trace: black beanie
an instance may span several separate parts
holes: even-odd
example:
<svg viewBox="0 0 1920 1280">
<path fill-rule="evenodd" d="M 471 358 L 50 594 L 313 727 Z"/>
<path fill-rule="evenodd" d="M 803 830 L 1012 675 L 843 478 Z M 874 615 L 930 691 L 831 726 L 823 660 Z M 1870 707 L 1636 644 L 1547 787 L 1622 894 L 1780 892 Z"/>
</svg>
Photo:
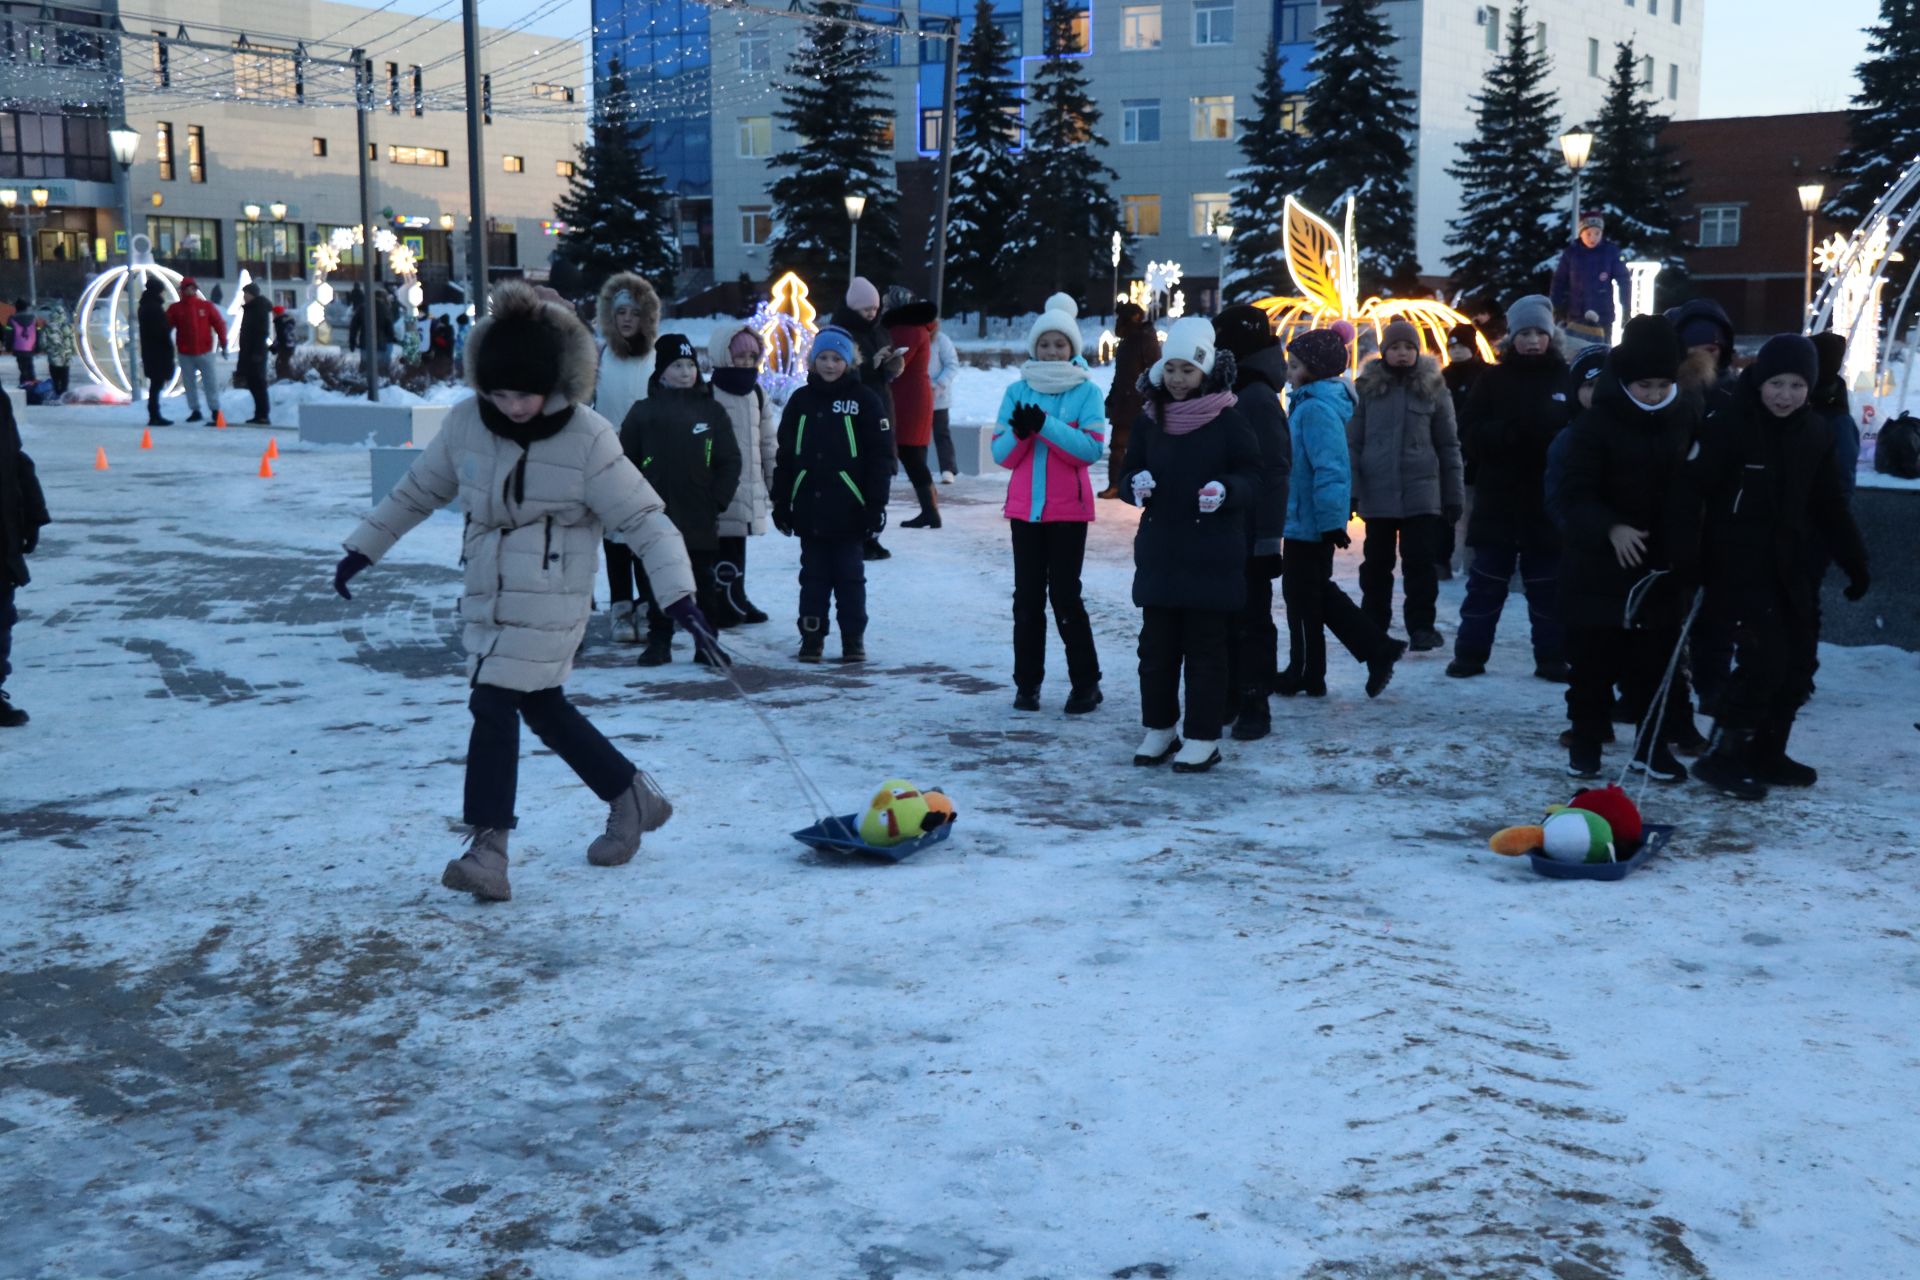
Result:
<svg viewBox="0 0 1920 1280">
<path fill-rule="evenodd" d="M 1213 324 L 1217 348 L 1228 350 L 1238 359 L 1242 360 L 1258 351 L 1277 346 L 1279 341 L 1272 331 L 1270 320 L 1266 312 L 1250 304 L 1238 304 L 1225 308 L 1215 317 Z"/>
<path fill-rule="evenodd" d="M 495 316 L 487 322 L 474 363 L 475 379 L 480 391 L 510 391 L 549 397 L 558 385 L 563 338 L 554 325 L 535 313 Z"/>
<path fill-rule="evenodd" d="M 1447 333 L 1447 342 L 1449 347 L 1457 345 L 1466 347 L 1478 354 L 1476 339 L 1478 332 L 1477 328 L 1468 322 L 1452 326 Z"/>
<path fill-rule="evenodd" d="M 1845 337 L 1836 331 L 1829 330 L 1812 336 L 1811 341 L 1818 356 L 1820 381 L 1825 382 L 1841 376 L 1847 345 Z"/>
<path fill-rule="evenodd" d="M 1756 387 L 1777 376 L 1792 374 L 1800 376 L 1810 388 L 1816 384 L 1819 371 L 1819 357 L 1813 342 L 1800 334 L 1781 334 L 1770 338 L 1761 348 L 1747 373 Z"/>
<path fill-rule="evenodd" d="M 1605 344 L 1593 344 L 1581 349 L 1569 369 L 1569 380 L 1573 390 L 1577 392 L 1582 386 L 1596 378 L 1604 368 L 1610 350 Z"/>
<path fill-rule="evenodd" d="M 655 343 L 656 363 L 649 382 L 658 384 L 671 364 L 682 359 L 694 361 L 697 380 L 699 375 L 698 359 L 694 346 L 686 336 L 676 333 L 665 333 L 659 335 Z"/>
<path fill-rule="evenodd" d="M 1628 320 L 1624 328 L 1621 341 L 1608 356 L 1608 364 L 1622 385 L 1645 379 L 1674 380 L 1685 355 L 1679 337 L 1672 323 L 1660 315 L 1639 315 Z"/>
</svg>

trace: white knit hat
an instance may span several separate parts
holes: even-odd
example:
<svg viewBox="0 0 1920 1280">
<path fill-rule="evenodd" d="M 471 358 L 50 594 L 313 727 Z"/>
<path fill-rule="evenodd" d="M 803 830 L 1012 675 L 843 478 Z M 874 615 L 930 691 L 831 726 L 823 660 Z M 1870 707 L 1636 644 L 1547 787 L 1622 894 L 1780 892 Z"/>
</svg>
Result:
<svg viewBox="0 0 1920 1280">
<path fill-rule="evenodd" d="M 1047 299 L 1042 313 L 1030 329 L 1026 341 L 1029 356 L 1037 359 L 1037 344 L 1042 333 L 1057 333 L 1067 338 L 1076 357 L 1082 355 L 1082 339 L 1078 323 L 1078 308 L 1074 300 L 1066 293 L 1056 293 Z"/>
<path fill-rule="evenodd" d="M 1212 374 L 1216 360 L 1216 335 L 1211 321 L 1205 317 L 1191 316 L 1174 321 L 1163 347 L 1163 357 L 1150 369 L 1149 378 L 1155 387 L 1164 385 L 1163 377 L 1165 364 L 1170 358 L 1189 362 L 1208 375 Z"/>
</svg>

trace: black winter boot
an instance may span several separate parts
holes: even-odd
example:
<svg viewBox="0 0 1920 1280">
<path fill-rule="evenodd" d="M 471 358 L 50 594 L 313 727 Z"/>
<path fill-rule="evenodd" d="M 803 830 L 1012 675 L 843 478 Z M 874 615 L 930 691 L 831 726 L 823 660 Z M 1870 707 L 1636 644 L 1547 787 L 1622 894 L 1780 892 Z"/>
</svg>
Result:
<svg viewBox="0 0 1920 1280">
<path fill-rule="evenodd" d="M 1731 797 L 1744 800 L 1761 800 L 1767 796 L 1767 786 L 1756 777 L 1752 761 L 1752 733 L 1716 724 L 1707 752 L 1694 765 L 1693 774 L 1698 780 Z"/>
<path fill-rule="evenodd" d="M 801 643 L 797 658 L 800 663 L 815 664 L 823 661 L 825 638 L 824 620 L 819 618 L 803 618 L 799 620 Z"/>
<path fill-rule="evenodd" d="M 5 692 L 0 689 L 0 727 L 8 728 L 25 726 L 29 722 L 30 718 L 27 712 L 13 705 Z"/>
<path fill-rule="evenodd" d="M 1248 690 L 1242 694 L 1237 715 L 1230 736 L 1237 741 L 1255 741 L 1268 736 L 1271 731 L 1271 711 L 1266 690 Z"/>
<path fill-rule="evenodd" d="M 942 527 L 936 496 L 932 484 L 916 484 L 913 489 L 920 506 L 920 514 L 916 517 L 901 521 L 900 528 L 924 528 L 937 529 Z"/>
<path fill-rule="evenodd" d="M 1369 674 L 1366 684 L 1366 693 L 1369 698 L 1377 698 L 1388 686 L 1392 680 L 1395 666 L 1407 650 L 1406 642 L 1389 639 L 1384 649 L 1367 663 Z"/>
<path fill-rule="evenodd" d="M 645 667 L 654 667 L 669 664 L 672 660 L 672 633 L 651 632 L 648 637 L 647 643 L 637 660 L 637 665 Z"/>
<path fill-rule="evenodd" d="M 1793 717 L 1771 722 L 1755 733 L 1751 749 L 1751 758 L 1756 778 L 1771 786 L 1810 787 L 1818 782 L 1818 773 L 1814 768 L 1793 760 L 1785 753 L 1793 722 Z"/>
<path fill-rule="evenodd" d="M 867 659 L 863 633 L 842 632 L 841 653 L 837 661 L 842 664 L 853 664 L 864 663 Z"/>
<path fill-rule="evenodd" d="M 1064 714 L 1075 715 L 1092 713 L 1105 699 L 1098 682 L 1084 687 L 1073 687 L 1063 708 Z"/>
</svg>

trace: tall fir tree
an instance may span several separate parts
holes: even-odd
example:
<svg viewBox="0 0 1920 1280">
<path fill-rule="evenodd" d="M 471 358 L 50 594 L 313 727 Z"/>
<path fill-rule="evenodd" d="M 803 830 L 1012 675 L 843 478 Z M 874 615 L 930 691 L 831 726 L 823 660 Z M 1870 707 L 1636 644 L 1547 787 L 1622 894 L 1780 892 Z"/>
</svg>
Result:
<svg viewBox="0 0 1920 1280">
<path fill-rule="evenodd" d="M 1584 173 L 1583 204 L 1606 214 L 1607 237 L 1631 257 L 1660 261 L 1665 269 L 1660 282 L 1663 287 L 1683 282 L 1686 243 L 1679 206 L 1688 188 L 1685 165 L 1659 138 L 1669 119 L 1655 110 L 1651 87 L 1644 83 L 1642 65 L 1631 40 L 1617 46 L 1616 59 L 1601 112 L 1589 128 L 1594 136 L 1591 161 Z"/>
<path fill-rule="evenodd" d="M 1829 214 L 1856 222 L 1864 220 L 1882 194 L 1920 154 L 1920 30 L 1920 0 L 1881 0 L 1879 22 L 1867 29 L 1869 57 L 1859 65 L 1860 91 L 1854 96 L 1849 122 L 1850 144 L 1835 165 L 1840 184 L 1825 205 Z"/>
<path fill-rule="evenodd" d="M 588 139 L 578 149 L 578 160 L 565 192 L 556 204 L 555 218 L 567 227 L 558 238 L 554 259 L 564 292 L 593 293 L 610 274 L 631 270 L 648 279 L 662 297 L 672 298 L 679 259 L 673 199 L 658 172 L 646 162 L 651 127 L 636 110 L 618 59 L 609 63 L 607 80 L 597 96 Z"/>
<path fill-rule="evenodd" d="M 1461 160 L 1447 171 L 1462 183 L 1461 216 L 1450 221 L 1448 243 L 1455 251 L 1446 258 L 1455 285 L 1482 305 L 1497 311 L 1521 295 L 1545 292 L 1563 237 L 1567 185 L 1557 148 L 1560 123 L 1557 95 L 1547 86 L 1551 62 L 1534 38 L 1525 2 L 1515 5 L 1507 28 L 1505 50 L 1473 101 L 1477 124 L 1475 136 L 1461 145 Z"/>
<path fill-rule="evenodd" d="M 1323 9 L 1324 19 L 1315 34 L 1315 53 L 1308 67 L 1313 76 L 1304 107 L 1307 159 L 1303 199 L 1312 208 L 1340 226 L 1347 198 L 1356 199 L 1356 237 L 1359 243 L 1361 293 L 1409 293 L 1417 284 L 1414 199 L 1409 184 L 1414 163 L 1408 141 L 1414 130 L 1413 89 L 1401 83 L 1399 67 L 1389 52 L 1394 38 L 1380 11 L 1381 0 L 1337 0 Z"/>
<path fill-rule="evenodd" d="M 1018 167 L 1019 203 L 1007 248 L 1023 281 L 1083 298 L 1093 277 L 1108 270 L 1111 236 L 1120 225 L 1119 210 L 1110 190 L 1118 176 L 1100 159 L 1095 149 L 1109 144 L 1096 131 L 1101 115 L 1090 94 L 1082 59 L 1071 55 L 1081 51 L 1073 12 L 1060 0 L 1051 0 L 1045 16 L 1045 56 L 1030 85 L 1025 148 Z"/>
<path fill-rule="evenodd" d="M 972 26 L 960 53 L 955 149 L 948 223 L 946 298 L 949 311 L 979 310 L 983 326 L 987 313 L 1005 309 L 1012 266 L 1004 250 L 1007 228 L 1018 206 L 1017 141 L 1020 86 L 1010 73 L 1014 50 L 1004 30 L 995 23 L 991 0 L 976 0 Z"/>
<path fill-rule="evenodd" d="M 790 61 L 777 118 L 793 136 L 795 145 L 772 158 L 780 176 L 770 185 L 775 228 L 770 250 L 775 272 L 794 270 L 818 288 L 823 280 L 847 281 L 851 231 L 844 202 L 846 195 L 863 195 L 867 202 L 859 222 L 859 273 L 884 287 L 898 268 L 899 242 L 896 183 L 885 133 L 890 101 L 883 91 L 887 82 L 870 67 L 870 40 L 858 29 L 835 20 L 806 23 L 806 36 Z M 849 0 L 820 0 L 810 8 L 819 18 L 847 20 L 858 16 Z"/>
<path fill-rule="evenodd" d="M 1229 269 L 1223 284 L 1223 298 L 1230 302 L 1251 302 L 1260 298 L 1293 292 L 1285 247 L 1284 198 L 1301 187 L 1306 146 L 1290 115 L 1291 104 L 1283 82 L 1283 63 L 1276 44 L 1270 40 L 1261 63 L 1252 116 L 1244 121 L 1238 144 L 1246 163 L 1229 171 L 1227 178 L 1233 186 L 1230 210 L 1233 234 L 1228 250 Z"/>
</svg>

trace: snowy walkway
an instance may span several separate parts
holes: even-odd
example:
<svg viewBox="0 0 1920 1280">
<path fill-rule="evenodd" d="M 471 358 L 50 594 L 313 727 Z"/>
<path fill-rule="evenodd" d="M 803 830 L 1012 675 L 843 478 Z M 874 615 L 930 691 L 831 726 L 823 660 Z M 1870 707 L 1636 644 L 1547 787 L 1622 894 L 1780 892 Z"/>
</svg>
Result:
<svg viewBox="0 0 1920 1280">
<path fill-rule="evenodd" d="M 434 519 L 338 602 L 327 578 L 367 489 L 363 453 L 302 450 L 285 430 L 277 479 L 255 478 L 264 432 L 170 429 L 149 454 L 92 410 L 37 414 L 25 433 L 56 515 L 22 596 L 12 691 L 35 723 L 0 736 L 0 1275 L 30 1277 L 959 1277 L 1889 1277 L 1914 1271 L 1920 945 L 1915 658 L 1887 649 L 1829 650 L 1798 747 L 1825 775 L 1819 789 L 1740 809 L 1689 786 L 1651 798 L 1683 831 L 1672 854 L 1622 885 L 1554 884 L 1486 851 L 1485 835 L 1563 798 L 1559 690 L 1533 680 L 1512 627 L 1484 680 L 1442 679 L 1443 654 L 1410 659 L 1377 703 L 1342 658 L 1329 700 L 1275 701 L 1276 733 L 1200 779 L 1128 767 L 1137 731 L 1126 519 L 1097 526 L 1087 582 L 1108 676 L 1102 712 L 1068 721 L 1059 653 L 1041 716 L 1009 712 L 1008 563 L 995 479 L 945 490 L 946 530 L 889 532 L 896 558 L 872 569 L 874 665 L 851 672 L 792 663 L 793 542 L 756 540 L 749 579 L 777 622 L 737 635 L 743 675 L 849 810 L 889 774 L 950 788 L 962 815 L 952 842 L 897 868 L 816 861 L 786 836 L 809 818 L 771 742 L 718 678 L 684 663 L 642 674 L 597 629 L 571 691 L 674 794 L 679 813 L 627 869 L 595 870 L 582 856 L 605 811 L 547 754 L 526 760 L 511 904 L 486 909 L 437 885 L 454 836 L 468 716 L 451 629 L 458 517 Z"/>
</svg>

